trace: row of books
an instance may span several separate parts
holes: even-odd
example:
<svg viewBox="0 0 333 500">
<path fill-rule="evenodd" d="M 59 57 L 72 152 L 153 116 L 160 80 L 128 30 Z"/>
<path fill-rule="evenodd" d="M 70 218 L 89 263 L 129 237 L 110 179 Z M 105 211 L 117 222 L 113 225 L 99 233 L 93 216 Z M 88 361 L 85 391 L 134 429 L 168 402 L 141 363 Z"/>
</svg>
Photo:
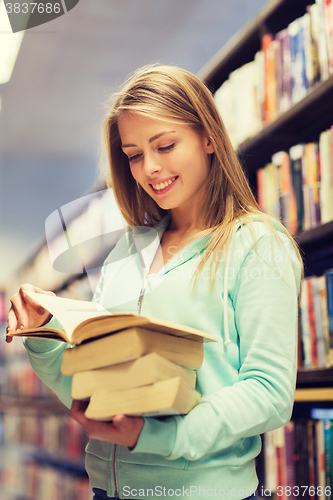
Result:
<svg viewBox="0 0 333 500">
<path fill-rule="evenodd" d="M 17 397 L 53 397 L 53 393 L 38 377 L 32 369 L 30 364 L 27 359 L 26 359 L 8 363 L 4 368 L 0 368 L 0 395 L 9 395 Z"/>
<path fill-rule="evenodd" d="M 291 421 L 281 428 L 265 433 L 263 440 L 264 461 L 265 469 L 263 490 L 268 497 L 268 492 L 278 498 L 295 500 L 299 498 L 318 500 L 331 500 L 332 488 L 332 420 L 327 418 L 319 419 L 306 419 L 300 418 Z"/>
<path fill-rule="evenodd" d="M 276 218 L 281 220 L 286 227 L 294 234 L 304 231 L 333 220 L 333 157 L 332 153 L 333 135 L 333 127 L 320 133 L 319 143 L 298 144 L 292 147 L 289 152 L 283 151 L 277 152 L 266 166 L 257 170 L 258 203 L 263 211 Z"/>
<path fill-rule="evenodd" d="M 303 279 L 302 290 L 300 304 L 299 333 L 300 348 L 299 365 L 307 368 L 333 366 L 333 270 L 331 269 L 321 276 L 314 276 Z"/>
<path fill-rule="evenodd" d="M 1 418 L 2 424 L 3 443 L 8 446 L 15 445 L 27 445 L 46 452 L 51 455 L 73 459 L 80 459 L 84 456 L 84 452 L 87 441 L 87 437 L 82 427 L 74 420 L 63 414 L 39 414 L 26 411 L 23 413 L 11 411 L 13 412 L 4 413 Z"/>
<path fill-rule="evenodd" d="M 0 482 L 1 486 L 0 495 L 0 500 L 60 500 L 92 500 L 92 491 L 87 477 L 77 476 L 63 469 L 44 465 L 33 460 L 20 461 L 19 459 L 14 461 L 4 462 L 0 467 Z"/>
<path fill-rule="evenodd" d="M 262 128 L 303 98 L 313 87 L 318 82 L 327 79 L 333 72 L 333 9 L 332 0 L 317 0 L 307 7 L 307 12 L 301 17 L 296 19 L 282 30 L 274 35 L 270 33 L 265 34 L 261 41 L 261 50 L 256 53 L 254 60 L 233 71 L 229 77 L 215 93 L 215 99 L 235 149 L 247 139 L 257 134 Z"/>
</svg>

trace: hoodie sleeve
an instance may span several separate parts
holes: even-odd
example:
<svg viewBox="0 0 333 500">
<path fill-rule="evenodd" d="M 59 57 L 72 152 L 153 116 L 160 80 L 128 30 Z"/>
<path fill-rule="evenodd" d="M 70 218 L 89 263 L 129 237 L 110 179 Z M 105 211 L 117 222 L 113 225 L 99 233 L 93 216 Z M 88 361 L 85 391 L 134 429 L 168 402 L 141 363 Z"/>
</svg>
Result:
<svg viewBox="0 0 333 500">
<path fill-rule="evenodd" d="M 38 376 L 48 387 L 52 389 L 63 404 L 69 408 L 71 407 L 71 385 L 72 377 L 64 376 L 61 373 L 61 368 L 63 352 L 68 346 L 65 342 L 61 342 L 54 340 L 24 337 L 23 342 L 27 352 L 30 363 L 33 369 Z M 55 318 L 52 318 L 48 325 L 55 328 L 61 328 L 61 326 Z"/>
<path fill-rule="evenodd" d="M 235 276 L 228 287 L 228 298 L 232 301 L 234 312 L 234 323 L 238 335 L 240 366 L 238 381 L 234 385 L 224 387 L 207 397 L 187 415 L 160 419 L 147 417 L 137 445 L 132 452 L 155 453 L 172 460 L 183 457 L 189 460 L 198 460 L 206 454 L 228 449 L 241 439 L 253 437 L 283 425 L 290 419 L 293 405 L 297 367 L 297 338 L 298 298 L 301 276 L 301 266 L 289 238 L 282 233 L 272 234 L 268 231 L 257 240 L 256 245 L 247 244 L 247 252 L 242 253 L 242 258 L 231 263 Z"/>
</svg>

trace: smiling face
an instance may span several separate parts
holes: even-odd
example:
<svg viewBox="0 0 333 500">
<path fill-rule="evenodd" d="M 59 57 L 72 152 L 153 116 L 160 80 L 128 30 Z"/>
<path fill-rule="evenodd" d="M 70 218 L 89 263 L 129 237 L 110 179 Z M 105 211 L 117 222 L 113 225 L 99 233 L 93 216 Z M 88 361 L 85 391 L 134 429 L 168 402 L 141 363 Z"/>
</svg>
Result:
<svg viewBox="0 0 333 500">
<path fill-rule="evenodd" d="M 210 155 L 215 151 L 206 136 L 198 134 L 192 127 L 183 124 L 137 114 L 123 113 L 118 122 L 118 128 L 124 153 L 128 156 L 130 169 L 134 178 L 141 186 L 156 202 L 161 208 L 174 210 L 181 208 L 192 210 L 199 207 L 201 188 L 207 177 L 210 166 Z"/>
</svg>

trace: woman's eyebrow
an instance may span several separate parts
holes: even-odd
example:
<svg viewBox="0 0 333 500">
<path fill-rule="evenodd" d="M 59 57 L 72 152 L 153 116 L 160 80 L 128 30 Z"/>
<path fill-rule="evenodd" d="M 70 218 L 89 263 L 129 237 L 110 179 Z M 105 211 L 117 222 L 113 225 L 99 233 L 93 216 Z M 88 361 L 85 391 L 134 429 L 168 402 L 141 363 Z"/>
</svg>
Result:
<svg viewBox="0 0 333 500">
<path fill-rule="evenodd" d="M 169 133 L 173 133 L 176 132 L 171 130 L 169 131 L 170 130 L 161 132 L 160 133 L 155 135 L 149 139 L 149 143 L 151 143 L 153 142 L 165 134 Z M 138 147 L 134 144 L 123 144 L 122 146 L 123 150 L 125 148 L 134 147 Z"/>
</svg>

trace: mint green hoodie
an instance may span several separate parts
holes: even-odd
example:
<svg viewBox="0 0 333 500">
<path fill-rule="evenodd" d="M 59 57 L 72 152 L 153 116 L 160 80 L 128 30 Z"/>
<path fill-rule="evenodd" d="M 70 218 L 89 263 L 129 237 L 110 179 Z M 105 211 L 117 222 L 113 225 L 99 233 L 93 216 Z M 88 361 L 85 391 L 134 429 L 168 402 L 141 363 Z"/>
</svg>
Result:
<svg viewBox="0 0 333 500">
<path fill-rule="evenodd" d="M 92 486 L 107 491 L 108 495 L 123 498 L 190 497 L 196 499 L 204 496 L 244 498 L 252 494 L 257 487 L 254 459 L 260 452 L 261 446 L 260 434 L 281 426 L 290 419 L 293 403 L 297 365 L 297 332 L 298 298 L 301 276 L 301 267 L 290 240 L 278 228 L 273 235 L 266 223 L 256 220 L 251 224 L 236 224 L 230 252 L 223 251 L 215 257 L 218 261 L 216 277 L 212 287 L 209 275 L 211 260 L 207 261 L 194 286 L 191 280 L 202 254 L 205 237 L 196 240 L 179 251 L 152 277 L 145 276 L 170 219 L 165 218 L 153 229 L 142 234 L 131 232 L 121 239 L 104 264 L 94 299 L 113 312 L 138 312 L 138 298 L 142 314 L 194 327 L 214 335 L 218 342 L 205 344 L 204 363 L 197 373 L 197 390 L 202 394 L 202 402 L 187 415 L 158 418 L 146 418 L 138 443 L 134 449 L 90 439 L 86 451 L 86 466 Z M 54 390 L 60 399 L 70 408 L 71 402 L 70 394 L 71 378 L 59 374 L 65 344 L 39 339 L 24 339 L 32 366 L 41 379 Z"/>
</svg>

